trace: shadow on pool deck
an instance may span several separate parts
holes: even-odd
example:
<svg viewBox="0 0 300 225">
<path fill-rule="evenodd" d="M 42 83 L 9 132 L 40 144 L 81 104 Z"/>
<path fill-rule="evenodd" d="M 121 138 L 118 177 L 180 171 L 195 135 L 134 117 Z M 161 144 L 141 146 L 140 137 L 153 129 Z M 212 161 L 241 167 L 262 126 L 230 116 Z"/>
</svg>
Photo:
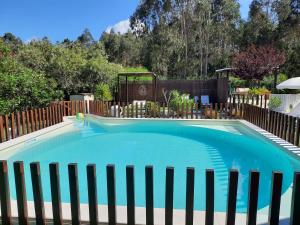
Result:
<svg viewBox="0 0 300 225">
<path fill-rule="evenodd" d="M 279 225 L 289 225 L 290 223 L 289 224 L 290 219 L 288 218 L 284 219 L 282 219 L 279 221 Z M 269 225 L 269 223 L 261 223 L 263 224 L 258 224 L 261 225 Z"/>
</svg>

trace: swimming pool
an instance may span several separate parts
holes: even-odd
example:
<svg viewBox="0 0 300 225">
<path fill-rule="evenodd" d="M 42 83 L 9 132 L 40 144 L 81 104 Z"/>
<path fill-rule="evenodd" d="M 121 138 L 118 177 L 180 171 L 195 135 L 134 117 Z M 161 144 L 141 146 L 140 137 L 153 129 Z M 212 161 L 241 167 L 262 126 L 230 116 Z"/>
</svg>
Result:
<svg viewBox="0 0 300 225">
<path fill-rule="evenodd" d="M 284 173 L 283 187 L 283 194 L 292 184 L 293 172 L 300 169 L 300 161 L 287 153 L 282 149 L 238 121 L 156 120 L 133 120 L 111 119 L 100 119 L 92 117 L 87 117 L 84 122 L 74 120 L 73 128 L 67 132 L 52 137 L 26 143 L 17 149 L 16 153 L 8 158 L 10 175 L 13 175 L 13 162 L 19 160 L 24 161 L 28 200 L 33 200 L 29 163 L 38 160 L 41 164 L 42 183 L 45 201 L 51 201 L 49 174 L 49 162 L 59 162 L 60 166 L 62 201 L 69 202 L 69 191 L 67 165 L 73 162 L 78 163 L 80 198 L 81 203 L 87 203 L 86 165 L 94 162 L 97 166 L 99 204 L 107 204 L 106 187 L 106 164 L 114 164 L 116 168 L 117 205 L 126 205 L 126 165 L 135 165 L 135 174 L 136 206 L 145 206 L 145 165 L 153 165 L 154 171 L 154 206 L 158 208 L 164 208 L 165 182 L 165 171 L 167 166 L 175 167 L 174 188 L 174 208 L 185 209 L 186 167 L 195 167 L 195 210 L 205 210 L 205 169 L 215 169 L 215 211 L 226 212 L 228 170 L 233 168 L 240 170 L 239 178 L 237 208 L 237 212 L 246 212 L 247 208 L 248 188 L 248 178 L 250 170 L 260 170 L 259 209 L 263 208 L 269 204 L 272 171 L 276 170 Z M 10 176 L 11 196 L 16 197 L 13 176 Z"/>
</svg>

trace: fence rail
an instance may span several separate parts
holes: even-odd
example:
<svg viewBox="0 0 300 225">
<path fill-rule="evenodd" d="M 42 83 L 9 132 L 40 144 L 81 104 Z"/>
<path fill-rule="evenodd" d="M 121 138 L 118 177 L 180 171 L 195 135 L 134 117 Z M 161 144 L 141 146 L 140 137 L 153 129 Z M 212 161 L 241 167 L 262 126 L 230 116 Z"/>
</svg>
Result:
<svg viewBox="0 0 300 225">
<path fill-rule="evenodd" d="M 24 166 L 23 162 L 19 161 L 13 163 L 17 197 L 17 207 L 19 224 L 28 224 L 27 196 L 25 182 Z M 45 211 L 41 178 L 40 165 L 37 161 L 30 164 L 31 177 L 34 202 L 35 218 L 37 224 L 46 224 Z M 8 165 L 6 161 L 0 161 L 0 180 L 1 214 L 2 224 L 7 225 L 12 225 L 12 220 Z M 52 198 L 53 218 L 54 224 L 59 225 L 63 224 L 60 182 L 59 163 L 52 163 L 49 165 L 50 175 L 50 189 Z M 96 165 L 90 163 L 86 168 L 86 176 L 87 180 L 89 219 L 90 224 L 99 224 Z M 77 164 L 71 163 L 68 166 L 71 213 L 72 224 L 81 224 L 80 199 L 79 190 L 78 186 L 79 182 L 78 177 Z M 249 171 L 248 199 L 248 209 L 246 215 L 247 225 L 252 225 L 256 224 L 257 216 L 259 193 L 258 195 L 260 173 L 257 171 Z M 279 216 L 281 201 L 283 174 L 279 172 L 273 172 L 271 188 L 271 193 L 269 215 L 269 225 L 279 225 Z M 106 172 L 108 223 L 112 225 L 117 224 L 116 177 L 114 165 L 107 165 Z M 226 218 L 226 225 L 235 225 L 239 171 L 230 169 L 228 179 L 227 205 Z M 145 166 L 145 200 L 146 224 L 153 225 L 155 216 L 154 211 L 154 171 L 152 166 Z M 174 177 L 174 168 L 167 166 L 165 184 L 161 184 L 161 188 L 165 190 L 165 224 L 169 225 L 173 225 Z M 194 209 L 195 169 L 191 167 L 186 169 L 186 189 L 185 196 L 186 200 L 185 215 L 185 225 L 192 225 L 194 220 Z M 126 166 L 127 224 L 135 225 L 135 191 L 134 166 Z M 215 193 L 214 188 L 215 182 L 214 170 L 206 170 L 206 193 L 205 224 L 210 225 L 214 224 L 214 213 Z M 290 220 L 291 225 L 300 225 L 300 173 L 294 173 L 293 191 L 291 203 Z"/>
</svg>

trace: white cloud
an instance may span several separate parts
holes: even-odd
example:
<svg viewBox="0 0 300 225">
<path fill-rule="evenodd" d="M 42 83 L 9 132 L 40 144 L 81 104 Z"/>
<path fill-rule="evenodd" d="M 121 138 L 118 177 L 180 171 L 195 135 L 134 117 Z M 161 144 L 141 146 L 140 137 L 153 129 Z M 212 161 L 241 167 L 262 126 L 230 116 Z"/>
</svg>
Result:
<svg viewBox="0 0 300 225">
<path fill-rule="evenodd" d="M 104 31 L 108 33 L 112 31 L 110 30 L 114 30 L 115 34 L 116 33 L 124 34 L 131 30 L 130 25 L 130 20 L 128 19 L 121 21 L 116 24 L 112 26 L 107 27 L 106 31 Z"/>
</svg>

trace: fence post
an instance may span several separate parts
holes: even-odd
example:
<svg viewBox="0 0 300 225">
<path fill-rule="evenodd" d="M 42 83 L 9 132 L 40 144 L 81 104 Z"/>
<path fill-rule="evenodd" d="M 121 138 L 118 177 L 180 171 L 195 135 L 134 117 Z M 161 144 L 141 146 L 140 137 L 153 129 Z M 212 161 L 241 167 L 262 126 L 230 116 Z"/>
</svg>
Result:
<svg viewBox="0 0 300 225">
<path fill-rule="evenodd" d="M 235 225 L 236 207 L 237 192 L 238 184 L 238 171 L 236 170 L 231 170 L 230 173 L 228 180 L 228 193 L 227 206 L 226 221 L 226 225 Z"/>
<path fill-rule="evenodd" d="M 117 223 L 116 218 L 117 213 L 116 210 L 116 196 L 115 177 L 115 169 L 114 165 L 107 165 L 107 185 L 108 209 L 108 221 L 109 225 L 114 225 Z"/>
<path fill-rule="evenodd" d="M 282 181 L 283 177 L 282 173 L 277 172 L 273 172 L 272 178 L 272 182 L 271 199 L 269 210 L 269 224 L 274 225 L 279 225 L 279 224 L 280 204 L 282 191 Z"/>
<path fill-rule="evenodd" d="M 80 199 L 79 195 L 78 178 L 77 164 L 73 163 L 72 163 L 68 165 L 69 185 L 70 195 L 71 211 L 72 221 L 72 225 L 79 225 L 80 223 Z"/>
<path fill-rule="evenodd" d="M 212 170 L 206 170 L 206 209 L 205 224 L 208 225 L 213 225 L 214 223 L 214 171 Z"/>
<path fill-rule="evenodd" d="M 88 194 L 89 212 L 90 224 L 93 225 L 97 225 L 98 223 L 98 206 L 97 187 L 96 169 L 96 165 L 94 164 L 91 164 L 87 165 L 87 176 Z"/>
<path fill-rule="evenodd" d="M 188 225 L 193 225 L 193 220 L 194 202 L 194 179 L 195 173 L 194 168 L 189 167 L 188 169 L 187 167 L 186 185 L 186 211 L 185 224 Z"/>
<path fill-rule="evenodd" d="M 296 131 L 294 145 L 299 146 L 299 140 L 300 126 L 300 119 L 298 118 L 297 117 L 296 124 Z"/>
<path fill-rule="evenodd" d="M 12 225 L 11 214 L 11 209 L 10 192 L 9 185 L 8 170 L 7 161 L 0 161 L 0 187 L 1 185 L 0 192 L 1 213 L 2 223 L 4 225 Z"/>
<path fill-rule="evenodd" d="M 4 131 L 3 122 L 3 118 L 0 114 L 0 141 L 1 143 L 4 142 Z"/>
<path fill-rule="evenodd" d="M 36 218 L 36 224 L 43 225 L 45 225 L 45 217 L 44 204 L 42 188 L 41 179 L 40 168 L 40 164 L 38 163 L 32 163 L 30 164 L 31 174 L 32 186 L 34 201 L 35 210 Z"/>
<path fill-rule="evenodd" d="M 11 113 L 11 137 L 13 140 L 16 136 L 15 129 L 15 118 L 14 113 Z"/>
<path fill-rule="evenodd" d="M 153 188 L 153 167 L 151 166 L 146 166 L 145 170 L 146 186 L 146 225 L 153 225 L 154 223 L 154 207 Z"/>
<path fill-rule="evenodd" d="M 18 212 L 18 216 L 19 224 L 23 225 L 27 225 L 28 223 L 28 217 L 27 202 L 26 191 L 24 173 L 24 166 L 23 162 L 19 161 L 15 162 L 14 163 L 15 183 L 16 189 L 17 202 Z"/>
<path fill-rule="evenodd" d="M 6 141 L 10 140 L 9 124 L 9 120 L 8 115 L 5 115 L 5 125 L 6 137 Z"/>
<path fill-rule="evenodd" d="M 165 200 L 165 224 L 168 225 L 172 225 L 173 223 L 173 207 L 174 189 L 174 168 L 172 167 L 167 167 L 166 172 L 166 181 Z"/>
<path fill-rule="evenodd" d="M 127 200 L 127 224 L 135 225 L 135 198 L 134 179 L 134 167 L 132 166 L 127 166 L 126 169 L 126 182 Z"/>
<path fill-rule="evenodd" d="M 248 201 L 247 220 L 247 225 L 256 225 L 257 213 L 258 198 L 259 182 L 259 172 L 255 171 L 251 171 L 250 174 L 249 184 Z"/>
<path fill-rule="evenodd" d="M 290 225 L 299 225 L 300 223 L 300 212 L 299 214 L 300 208 L 300 173 L 298 172 L 297 171 L 294 175 L 293 188 L 292 198 L 291 205 L 291 212 L 290 221 Z"/>
<path fill-rule="evenodd" d="M 49 165 L 50 175 L 50 179 L 51 195 L 52 201 L 53 219 L 54 225 L 61 225 L 63 224 L 62 220 L 62 216 L 61 197 L 60 186 L 59 171 L 59 167 L 58 163 L 52 163 Z"/>
</svg>

